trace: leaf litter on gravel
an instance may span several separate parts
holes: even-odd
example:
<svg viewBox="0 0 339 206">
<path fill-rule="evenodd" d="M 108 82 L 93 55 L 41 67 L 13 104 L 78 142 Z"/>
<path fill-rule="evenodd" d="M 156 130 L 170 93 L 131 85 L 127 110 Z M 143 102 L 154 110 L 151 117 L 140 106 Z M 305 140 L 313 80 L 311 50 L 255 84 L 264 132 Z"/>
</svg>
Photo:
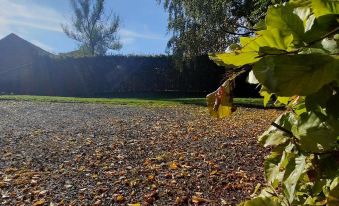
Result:
<svg viewBox="0 0 339 206">
<path fill-rule="evenodd" d="M 268 126 L 281 112 L 276 110 L 265 110 L 249 108 L 239 108 L 233 116 L 224 120 L 210 119 L 204 107 L 187 106 L 154 108 L 77 104 L 40 103 L 4 101 L 0 103 L 1 113 L 6 113 L 8 118 L 0 120 L 1 135 L 0 140 L 0 205 L 7 205 L 207 205 L 234 205 L 249 197 L 257 184 L 263 182 L 263 160 L 268 151 L 257 144 L 256 136 L 263 132 Z"/>
</svg>

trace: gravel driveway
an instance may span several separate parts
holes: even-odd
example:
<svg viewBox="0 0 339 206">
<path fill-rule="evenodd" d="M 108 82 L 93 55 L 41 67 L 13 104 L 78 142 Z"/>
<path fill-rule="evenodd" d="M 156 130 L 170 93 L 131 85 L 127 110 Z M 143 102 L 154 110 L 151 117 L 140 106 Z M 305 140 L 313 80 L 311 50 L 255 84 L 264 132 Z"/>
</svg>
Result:
<svg viewBox="0 0 339 206">
<path fill-rule="evenodd" d="M 98 104 L 48 103 L 7 101 L 0 101 L 0 205 L 126 205 L 130 204 L 151 205 L 234 205 L 249 197 L 257 183 L 263 182 L 262 167 L 263 159 L 266 153 L 257 143 L 256 138 L 282 111 L 247 108 L 239 108 L 233 116 L 224 120 L 211 119 L 206 113 L 206 108 L 193 106 L 163 107 L 145 107 L 117 106 Z"/>
</svg>

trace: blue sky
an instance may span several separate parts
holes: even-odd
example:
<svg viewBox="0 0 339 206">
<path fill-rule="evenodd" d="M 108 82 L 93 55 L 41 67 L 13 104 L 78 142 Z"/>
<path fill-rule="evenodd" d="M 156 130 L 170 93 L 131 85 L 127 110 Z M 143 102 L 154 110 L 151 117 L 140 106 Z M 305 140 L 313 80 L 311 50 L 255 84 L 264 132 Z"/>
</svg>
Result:
<svg viewBox="0 0 339 206">
<path fill-rule="evenodd" d="M 44 49 L 54 53 L 67 52 L 77 49 L 77 43 L 69 39 L 62 31 L 60 24 L 67 23 L 67 19 L 73 14 L 69 4 L 69 0 L 0 0 L 0 39 L 12 32 Z M 157 0 L 106 0 L 106 8 L 113 11 L 121 17 L 121 25 L 119 33 L 120 38 L 123 44 L 123 49 L 116 53 L 123 54 L 161 54 L 165 53 L 166 45 L 169 38 L 166 27 L 167 25 L 167 15 L 163 9 L 162 5 L 158 5 Z"/>
</svg>

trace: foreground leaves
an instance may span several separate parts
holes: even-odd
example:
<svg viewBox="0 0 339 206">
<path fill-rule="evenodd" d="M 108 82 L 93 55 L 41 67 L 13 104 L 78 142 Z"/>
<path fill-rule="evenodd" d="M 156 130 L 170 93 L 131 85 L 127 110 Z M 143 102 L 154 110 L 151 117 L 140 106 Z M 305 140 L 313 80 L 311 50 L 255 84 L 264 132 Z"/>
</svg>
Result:
<svg viewBox="0 0 339 206">
<path fill-rule="evenodd" d="M 279 4 L 269 8 L 264 22 L 259 22 L 255 36 L 241 39 L 241 47 L 223 54 L 211 55 L 211 59 L 220 65 L 231 68 L 248 68 L 247 64 L 252 65 L 249 78 L 249 83 L 261 85 L 260 95 L 264 97 L 264 105 L 275 99 L 275 106 L 286 106 L 288 111 L 277 119 L 272 125 L 259 139 L 260 143 L 266 147 L 273 147 L 271 154 L 265 159 L 265 173 L 267 184 L 255 198 L 242 205 L 338 205 L 338 186 L 339 171 L 338 167 L 339 147 L 339 52 L 338 44 L 339 20 L 339 1 L 325 0 L 292 0 L 283 4 Z"/>
<path fill-rule="evenodd" d="M 281 205 L 278 201 L 273 199 L 274 198 L 269 198 L 257 197 L 259 198 L 255 198 L 243 204 L 243 206 L 281 206 Z"/>
<path fill-rule="evenodd" d="M 314 10 L 315 15 L 318 17 L 326 15 L 337 14 L 339 14 L 339 5 L 337 1 L 329 0 L 320 0 L 322 1 L 316 0 L 311 0 L 312 6 L 312 7 Z"/>
<path fill-rule="evenodd" d="M 327 55 L 315 54 L 310 54 L 308 55 L 284 56 L 272 56 L 264 58 L 254 65 L 253 71 L 255 76 L 259 81 L 263 85 L 272 93 L 282 96 L 289 97 L 295 95 L 305 96 L 311 94 L 320 89 L 325 85 L 334 81 L 338 80 L 339 72 L 339 59 Z"/>
</svg>

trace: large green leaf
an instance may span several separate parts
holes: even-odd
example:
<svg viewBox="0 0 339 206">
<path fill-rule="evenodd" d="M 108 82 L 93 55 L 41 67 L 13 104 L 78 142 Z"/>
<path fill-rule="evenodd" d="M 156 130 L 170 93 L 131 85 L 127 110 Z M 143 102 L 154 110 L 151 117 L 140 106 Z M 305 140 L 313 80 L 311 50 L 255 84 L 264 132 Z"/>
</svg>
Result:
<svg viewBox="0 0 339 206">
<path fill-rule="evenodd" d="M 324 38 L 322 37 L 325 36 L 332 32 L 337 28 L 339 27 L 339 24 L 337 20 L 337 16 L 335 15 L 324 15 L 326 16 L 321 16 L 313 20 L 312 25 L 311 22 L 308 26 L 308 27 L 312 27 L 304 34 L 303 39 L 307 44 L 312 43 L 311 48 L 314 47 L 318 47 L 318 45 L 322 47 L 322 45 L 320 44 L 320 40 Z M 314 17 L 310 16 L 309 18 L 310 20 Z M 318 42 L 319 44 L 315 44 L 315 42 Z"/>
<path fill-rule="evenodd" d="M 264 134 L 259 137 L 259 141 L 264 147 L 271 146 L 277 146 L 286 143 L 290 138 L 288 134 L 274 126 L 271 126 L 268 130 L 264 132 Z M 294 115 L 291 113 L 287 113 L 282 115 L 274 122 L 277 124 L 288 131 L 291 131 L 292 127 L 292 125 L 297 122 L 296 121 Z"/>
<path fill-rule="evenodd" d="M 291 98 L 289 97 L 284 97 L 278 96 L 276 102 L 283 105 L 288 105 L 289 102 Z"/>
<path fill-rule="evenodd" d="M 283 50 L 290 50 L 291 44 L 293 39 L 293 35 L 285 35 L 278 29 L 259 31 L 257 37 L 244 37 L 240 39 L 241 44 L 243 48 L 229 53 L 213 54 L 210 55 L 210 59 L 211 59 L 216 63 L 221 66 L 230 67 L 228 68 L 240 67 L 247 64 L 252 64 L 260 60 L 260 56 L 259 52 L 260 48 L 266 47 L 266 51 L 270 47 L 272 51 Z"/>
<path fill-rule="evenodd" d="M 299 116 L 304 113 L 307 112 L 306 105 L 305 107 L 305 103 L 306 102 L 302 101 L 300 103 L 294 106 L 293 105 L 293 110 L 296 115 Z"/>
<path fill-rule="evenodd" d="M 308 198 L 304 198 L 306 199 L 305 202 L 304 201 L 302 205 L 306 205 L 308 206 L 310 205 L 315 206 L 326 205 L 326 202 L 318 197 L 318 196 L 313 197 L 309 196 Z"/>
<path fill-rule="evenodd" d="M 229 68 L 241 67 L 242 66 L 247 64 L 251 64 L 260 60 L 260 58 L 258 58 L 258 52 L 254 51 L 245 52 L 241 51 L 236 51 L 231 53 L 213 54 L 209 56 L 211 60 L 213 60 L 217 65 L 222 66 Z"/>
<path fill-rule="evenodd" d="M 285 175 L 283 185 L 284 192 L 288 199 L 290 203 L 292 203 L 295 197 L 296 187 L 298 183 L 301 176 L 304 172 L 306 164 L 306 157 L 302 155 L 294 159 L 296 161 L 289 161 L 289 165 L 288 165 L 290 172 L 285 173 L 286 177 Z"/>
<path fill-rule="evenodd" d="M 264 98 L 263 103 L 264 103 L 264 107 L 266 107 L 269 101 L 270 101 L 273 94 L 268 92 L 266 88 L 263 86 L 262 86 L 260 91 L 260 95 Z M 253 71 L 250 71 L 253 73 L 253 77 L 254 75 Z"/>
<path fill-rule="evenodd" d="M 308 7 L 298 7 L 294 9 L 293 13 L 294 13 L 299 17 L 303 24 L 304 32 L 305 32 L 309 31 L 312 27 L 314 23 L 315 19 L 315 17 L 312 13 L 311 9 Z"/>
<path fill-rule="evenodd" d="M 333 179 L 337 176 L 339 175 L 339 163 L 337 160 L 336 156 L 332 155 L 321 155 L 318 160 L 317 163 L 319 167 L 321 169 L 319 172 L 319 178 L 324 179 Z"/>
<path fill-rule="evenodd" d="M 311 95 L 307 96 L 305 101 L 308 112 L 309 111 L 315 112 L 318 115 L 328 116 L 324 118 L 327 118 L 331 119 L 334 121 L 339 121 L 339 106 L 338 108 L 339 102 L 339 93 L 335 93 L 333 96 L 333 90 L 330 85 L 325 85 L 322 89 L 315 93 Z"/>
<path fill-rule="evenodd" d="M 267 28 L 267 27 L 264 20 L 260 20 L 253 26 L 253 30 L 254 29 L 258 31 L 262 30 L 266 30 Z"/>
<path fill-rule="evenodd" d="M 332 89 L 327 85 L 324 86 L 324 87 L 319 90 L 319 91 L 306 97 L 305 102 L 305 106 L 306 104 L 307 111 L 311 111 L 319 114 L 326 115 L 326 109 L 327 103 L 331 97 L 333 93 Z"/>
<path fill-rule="evenodd" d="M 260 47 L 259 50 L 259 54 L 260 56 L 275 55 L 281 55 L 286 54 L 288 53 L 284 50 L 279 49 L 271 47 L 266 47 L 266 46 L 264 47 Z"/>
<path fill-rule="evenodd" d="M 242 49 L 244 52 L 255 51 L 259 52 L 260 48 L 265 47 L 269 47 L 277 49 L 282 50 L 290 51 L 292 48 L 292 44 L 293 38 L 292 34 L 287 34 L 285 33 L 281 30 L 277 28 L 271 28 L 273 29 L 258 31 L 257 33 L 257 37 L 244 37 L 240 39 L 242 46 L 243 44 L 243 49 Z"/>
<path fill-rule="evenodd" d="M 301 55 L 279 56 L 268 56 L 263 58 L 255 64 L 253 70 L 254 74 L 261 84 L 263 84 L 271 93 L 275 93 L 279 96 L 291 96 L 296 95 L 305 96 L 313 93 L 325 85 L 339 78 L 339 60 L 331 56 L 316 54 L 303 54 Z"/>
<path fill-rule="evenodd" d="M 307 152 L 316 153 L 329 151 L 334 149 L 338 146 L 337 142 L 337 138 L 339 133 L 339 124 L 335 125 L 331 124 L 323 119 L 315 113 L 310 112 L 304 113 L 300 116 L 300 119 L 297 124 L 293 127 L 292 131 L 295 136 L 299 139 L 300 147 L 303 151 Z"/>
<path fill-rule="evenodd" d="M 339 120 L 339 106 L 338 108 L 339 102 L 339 93 L 337 92 L 336 94 L 330 97 L 328 101 L 326 106 L 327 114 L 332 117 L 338 122 Z M 338 88 L 337 90 L 339 90 Z"/>
<path fill-rule="evenodd" d="M 274 29 L 278 29 L 282 31 L 283 33 L 288 34 L 293 34 L 295 40 L 299 39 L 303 36 L 304 32 L 304 26 L 303 22 L 298 15 L 294 13 L 294 8 L 288 5 L 282 5 L 278 6 L 270 7 L 267 12 L 266 21 L 267 29 L 269 30 Z"/>
<path fill-rule="evenodd" d="M 267 198 L 269 197 L 258 197 L 256 198 L 255 198 L 244 203 L 243 206 L 279 206 L 283 205 L 276 199 L 278 198 L 273 197 Z"/>
<path fill-rule="evenodd" d="M 281 146 L 274 149 L 269 156 L 265 159 L 264 166 L 266 181 L 274 188 L 278 188 L 279 184 L 283 179 L 286 167 L 289 164 L 290 160 L 294 158 L 295 154 L 291 153 L 292 152 L 284 151 L 284 146 Z"/>
<path fill-rule="evenodd" d="M 327 50 L 330 54 L 334 54 L 339 53 L 338 41 L 334 40 L 336 39 L 328 38 L 326 38 L 321 41 L 321 44 L 324 50 Z"/>
<path fill-rule="evenodd" d="M 312 6 L 311 4 L 314 13 L 317 17 L 325 15 L 334 14 L 339 14 L 339 1 L 337 0 L 311 0 L 312 4 Z"/>
<path fill-rule="evenodd" d="M 279 165 L 282 159 L 285 159 L 285 156 L 277 152 L 273 152 L 265 159 L 264 166 L 266 181 L 275 188 L 278 186 L 283 177 L 283 173 L 280 172 L 280 167 Z"/>
<path fill-rule="evenodd" d="M 327 198 L 328 199 L 327 203 L 328 201 L 328 206 L 338 206 L 339 204 L 339 177 L 336 177 L 332 183 L 331 184 L 330 188 L 330 192 Z"/>
</svg>

